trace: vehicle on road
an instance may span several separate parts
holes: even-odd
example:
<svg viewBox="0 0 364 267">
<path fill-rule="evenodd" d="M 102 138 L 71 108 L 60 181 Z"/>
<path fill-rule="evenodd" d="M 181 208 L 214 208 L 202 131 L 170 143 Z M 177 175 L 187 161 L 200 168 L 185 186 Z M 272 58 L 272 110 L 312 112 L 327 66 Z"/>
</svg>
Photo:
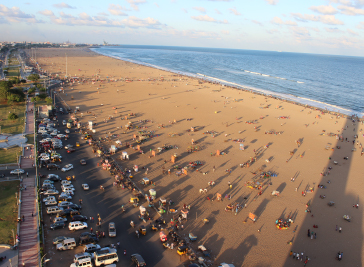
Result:
<svg viewBox="0 0 364 267">
<path fill-rule="evenodd" d="M 60 169 L 60 166 L 56 164 L 50 163 L 52 164 L 48 164 L 47 167 L 48 170 L 53 170 L 53 169 L 57 170 Z"/>
<path fill-rule="evenodd" d="M 68 226 L 68 227 L 70 231 L 75 230 L 79 230 L 86 229 L 88 226 L 86 222 L 76 221 L 74 222 L 70 222 Z"/>
<path fill-rule="evenodd" d="M 83 208 L 79 205 L 75 204 L 72 204 L 68 205 L 68 208 L 76 210 L 80 210 Z"/>
<path fill-rule="evenodd" d="M 58 202 L 54 199 L 55 200 L 46 201 L 45 204 L 47 206 L 56 205 L 57 203 Z"/>
<path fill-rule="evenodd" d="M 59 180 L 63 180 L 62 179 L 59 175 L 53 174 L 48 174 L 47 177 L 47 179 L 51 180 L 49 179 L 51 178 L 55 178 Z"/>
<path fill-rule="evenodd" d="M 57 229 L 63 228 L 65 227 L 65 223 L 60 221 L 58 222 L 57 222 L 53 224 L 50 225 L 50 229 L 54 230 Z"/>
<path fill-rule="evenodd" d="M 53 223 L 55 223 L 61 221 L 66 223 L 67 222 L 67 218 L 60 217 L 56 217 L 53 219 Z"/>
<path fill-rule="evenodd" d="M 101 246 L 97 244 L 88 244 L 84 246 L 84 252 L 94 252 L 101 249 Z"/>
<path fill-rule="evenodd" d="M 18 175 L 19 174 L 24 174 L 25 171 L 22 169 L 15 169 L 11 171 L 10 170 L 10 174 Z"/>
<path fill-rule="evenodd" d="M 95 266 L 102 266 L 110 264 L 114 264 L 118 262 L 119 260 L 116 249 L 109 248 L 107 247 L 108 248 L 103 248 L 99 250 L 94 252 L 94 260 Z"/>
<path fill-rule="evenodd" d="M 75 263 L 73 263 L 69 266 L 72 267 L 93 267 L 92 263 L 91 258 L 87 257 L 89 258 L 84 258 L 80 260 Z"/>
<path fill-rule="evenodd" d="M 83 233 L 79 236 L 79 245 L 82 245 L 92 243 L 97 243 L 99 240 L 94 233 L 85 232 Z"/>
<path fill-rule="evenodd" d="M 81 260 L 87 258 L 91 258 L 92 260 L 92 255 L 90 253 L 86 252 L 81 252 L 83 253 L 79 253 L 75 254 L 74 259 L 74 263 L 75 263 Z"/>
<path fill-rule="evenodd" d="M 81 165 L 86 165 L 87 164 L 85 159 L 81 159 L 80 162 Z"/>
<path fill-rule="evenodd" d="M 68 164 L 64 166 L 61 170 L 63 172 L 69 171 L 69 170 L 73 169 L 73 165 L 72 164 Z"/>
<path fill-rule="evenodd" d="M 70 148 L 68 149 L 67 150 L 68 155 L 69 154 L 76 151 L 74 148 Z"/>
<path fill-rule="evenodd" d="M 89 190 L 89 188 L 88 184 L 82 184 L 83 191 L 84 190 L 86 191 Z"/>
<path fill-rule="evenodd" d="M 60 243 L 56 245 L 56 249 L 59 250 L 68 250 L 73 249 L 77 246 L 76 242 L 74 238 L 69 238 L 64 240 Z"/>
<path fill-rule="evenodd" d="M 67 207 L 72 204 L 74 204 L 72 202 L 64 201 L 61 202 L 57 204 L 59 205 L 57 206 L 62 207 Z"/>
<path fill-rule="evenodd" d="M 144 260 L 140 254 L 132 254 L 131 257 L 132 262 L 137 266 L 139 267 L 140 266 L 146 266 L 146 264 Z"/>
<path fill-rule="evenodd" d="M 47 207 L 47 214 L 58 214 L 62 212 L 63 210 L 63 208 L 62 207 L 54 206 L 50 206 L 52 207 Z"/>
<path fill-rule="evenodd" d="M 67 145 L 63 147 L 67 150 L 70 148 L 73 148 L 73 145 L 69 144 L 67 144 Z"/>
<path fill-rule="evenodd" d="M 108 229 L 109 231 L 109 237 L 116 237 L 116 231 L 115 224 L 114 222 L 110 222 L 109 225 Z"/>
</svg>

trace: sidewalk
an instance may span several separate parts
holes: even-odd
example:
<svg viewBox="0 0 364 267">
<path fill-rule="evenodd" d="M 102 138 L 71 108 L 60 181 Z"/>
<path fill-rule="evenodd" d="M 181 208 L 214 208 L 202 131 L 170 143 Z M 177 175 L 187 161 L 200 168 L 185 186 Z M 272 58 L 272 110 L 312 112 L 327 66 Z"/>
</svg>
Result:
<svg viewBox="0 0 364 267">
<path fill-rule="evenodd" d="M 36 180 L 34 176 L 30 177 L 24 177 L 22 183 L 26 189 L 22 191 L 22 201 L 20 213 L 20 217 L 24 216 L 24 221 L 20 223 L 19 230 L 19 234 L 20 242 L 18 247 L 19 251 L 19 266 L 23 266 L 30 267 L 39 266 L 39 249 L 40 251 L 38 240 L 38 226 L 37 222 L 38 214 L 36 214 L 37 208 L 37 204 L 36 200 L 37 196 L 36 187 Z M 34 134 L 34 104 L 29 102 L 27 104 L 26 129 L 25 134 Z M 34 149 L 29 149 L 24 151 L 24 156 L 22 159 L 22 168 L 32 168 L 34 162 L 34 158 L 30 158 L 30 156 L 34 156 Z M 33 112 L 29 111 L 33 108 Z"/>
</svg>

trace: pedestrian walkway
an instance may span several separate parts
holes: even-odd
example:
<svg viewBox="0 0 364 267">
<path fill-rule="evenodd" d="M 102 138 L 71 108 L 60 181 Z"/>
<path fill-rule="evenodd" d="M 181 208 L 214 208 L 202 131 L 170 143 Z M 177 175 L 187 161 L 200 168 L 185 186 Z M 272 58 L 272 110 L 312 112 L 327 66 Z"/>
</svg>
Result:
<svg viewBox="0 0 364 267">
<path fill-rule="evenodd" d="M 20 216 L 25 220 L 19 224 L 19 237 L 20 241 L 19 246 L 19 266 L 23 266 L 30 267 L 39 266 L 39 256 L 38 227 L 38 222 L 37 220 L 38 216 L 36 207 L 37 203 L 36 200 L 37 196 L 36 187 L 36 181 L 34 176 L 28 177 L 26 176 L 21 183 L 25 189 L 22 192 L 21 199 L 22 203 L 20 209 Z M 27 102 L 26 127 L 25 134 L 34 134 L 34 103 Z M 34 159 L 34 149 L 25 149 L 21 164 L 24 169 L 33 167 Z"/>
</svg>

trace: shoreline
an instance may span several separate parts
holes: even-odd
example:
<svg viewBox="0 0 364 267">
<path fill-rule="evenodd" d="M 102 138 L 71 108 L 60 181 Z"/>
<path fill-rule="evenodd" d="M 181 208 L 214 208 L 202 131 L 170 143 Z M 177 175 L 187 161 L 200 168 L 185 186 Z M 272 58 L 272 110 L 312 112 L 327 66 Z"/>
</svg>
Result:
<svg viewBox="0 0 364 267">
<path fill-rule="evenodd" d="M 311 99 L 304 97 L 270 91 L 265 89 L 256 88 L 231 82 L 214 77 L 207 76 L 203 74 L 199 73 L 194 74 L 194 73 L 183 72 L 171 69 L 167 69 L 163 67 L 143 62 L 140 62 L 135 60 L 122 58 L 118 56 L 114 56 L 96 52 L 98 48 L 92 47 L 87 47 L 88 50 L 97 54 L 111 58 L 135 64 L 137 65 L 149 67 L 175 74 L 189 77 L 202 80 L 223 86 L 233 89 L 240 90 L 251 93 L 269 97 L 276 99 L 303 106 L 308 108 L 321 110 L 323 112 L 328 113 L 332 115 L 338 114 L 339 115 L 359 118 L 364 120 L 364 112 L 359 113 L 353 110 L 346 109 L 346 108 L 327 103 L 317 100 Z"/>
</svg>

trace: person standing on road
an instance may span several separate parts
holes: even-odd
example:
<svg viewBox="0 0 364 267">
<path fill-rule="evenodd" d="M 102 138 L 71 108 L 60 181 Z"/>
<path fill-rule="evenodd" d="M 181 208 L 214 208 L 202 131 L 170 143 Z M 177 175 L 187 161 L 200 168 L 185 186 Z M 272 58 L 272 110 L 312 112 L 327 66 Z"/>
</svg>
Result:
<svg viewBox="0 0 364 267">
<path fill-rule="evenodd" d="M 92 234 L 93 232 L 93 228 L 91 226 L 90 231 Z"/>
</svg>

